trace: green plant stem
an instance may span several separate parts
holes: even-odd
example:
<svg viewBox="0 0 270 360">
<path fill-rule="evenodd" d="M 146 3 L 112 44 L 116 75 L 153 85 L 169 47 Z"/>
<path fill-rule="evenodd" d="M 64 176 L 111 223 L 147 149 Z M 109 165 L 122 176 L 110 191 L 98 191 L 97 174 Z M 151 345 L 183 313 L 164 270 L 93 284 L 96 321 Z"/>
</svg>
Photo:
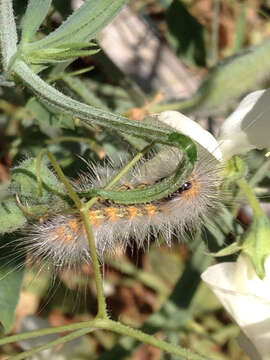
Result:
<svg viewBox="0 0 270 360">
<path fill-rule="evenodd" d="M 98 326 L 100 319 L 95 319 L 90 321 L 84 322 L 79 322 L 67 325 L 56 327 L 45 328 L 40 330 L 30 331 L 19 334 L 8 336 L 1 339 L 0 340 L 0 345 L 4 345 L 7 344 L 24 340 L 31 339 L 48 335 L 55 334 L 63 332 L 68 332 L 77 330 L 82 329 L 88 329 L 90 332 L 92 328 L 97 327 L 99 327 Z"/>
<path fill-rule="evenodd" d="M 100 151 L 103 151 L 103 147 L 96 141 L 90 138 L 79 137 L 75 136 L 60 136 L 62 137 L 52 138 L 54 139 L 45 140 L 45 143 L 48 145 L 54 144 L 62 142 L 74 142 L 79 143 L 83 142 L 84 143 L 88 143 L 90 149 L 94 151 L 95 153 L 99 154 Z"/>
<path fill-rule="evenodd" d="M 218 53 L 219 33 L 220 13 L 220 9 L 221 1 L 219 0 L 214 0 L 214 12 L 212 24 L 212 47 L 211 66 L 217 65 L 216 64 L 218 60 Z"/>
<path fill-rule="evenodd" d="M 143 158 L 144 155 L 153 147 L 155 143 L 153 142 L 145 147 L 144 149 L 137 154 L 135 156 L 116 176 L 108 183 L 104 189 L 104 190 L 108 190 L 112 188 L 115 184 L 117 184 L 122 177 L 127 174 L 136 163 Z M 98 198 L 99 197 L 94 197 L 86 203 L 88 209 L 90 209 L 96 202 Z"/>
<path fill-rule="evenodd" d="M 84 206 L 80 212 L 84 225 L 88 240 L 91 257 L 92 264 L 94 272 L 97 291 L 98 310 L 97 317 L 103 319 L 108 318 L 106 307 L 106 302 L 103 289 L 103 282 L 101 273 L 100 266 L 96 250 L 95 240 L 92 225 L 89 218 L 89 211 L 87 206 Z"/>
<path fill-rule="evenodd" d="M 270 158 L 267 158 L 264 162 L 254 174 L 249 181 L 249 185 L 252 187 L 256 186 L 265 176 L 266 172 L 270 169 Z"/>
<path fill-rule="evenodd" d="M 248 183 L 245 179 L 241 179 L 237 181 L 237 183 L 241 191 L 243 192 L 247 199 L 253 211 L 254 218 L 261 218 L 262 216 L 265 217 L 265 214 L 254 192 Z"/>
<path fill-rule="evenodd" d="M 155 337 L 144 333 L 138 330 L 134 329 L 115 321 L 108 319 L 102 319 L 96 318 L 96 319 L 86 322 L 72 324 L 60 327 L 44 329 L 16 335 L 5 338 L 0 340 L 0 345 L 46 335 L 58 333 L 66 331 L 74 331 L 73 333 L 38 348 L 32 350 L 33 354 L 44 349 L 61 344 L 92 331 L 95 329 L 100 329 L 112 331 L 121 335 L 128 336 L 143 342 L 144 343 L 155 346 L 168 353 L 178 355 L 187 360 L 209 360 L 205 357 L 200 355 L 166 342 Z M 20 354 L 11 359 L 22 359 L 25 357 L 18 357 Z M 75 330 L 81 329 L 79 331 L 75 331 Z"/>
<path fill-rule="evenodd" d="M 82 329 L 75 331 L 72 333 L 65 336 L 63 336 L 53 341 L 47 343 L 43 345 L 39 346 L 27 351 L 25 351 L 17 355 L 13 356 L 10 357 L 10 360 L 21 360 L 29 357 L 44 350 L 61 345 L 67 342 L 71 341 L 88 333 L 92 330 L 89 329 Z"/>
<path fill-rule="evenodd" d="M 11 59 L 15 54 L 17 50 L 17 34 L 15 20 L 13 13 L 12 0 L 0 0 L 0 37 L 2 61 L 3 68 L 5 72 L 8 72 Z"/>
<path fill-rule="evenodd" d="M 238 17 L 237 16 L 237 21 L 236 28 L 234 45 L 233 52 L 235 53 L 239 52 L 242 48 L 244 43 L 245 37 L 246 25 L 247 21 L 246 16 L 246 12 L 248 4 L 248 1 L 246 0 L 242 1 L 241 1 L 239 5 L 240 7 L 240 13 Z"/>
<path fill-rule="evenodd" d="M 56 160 L 52 153 L 50 153 L 46 148 L 39 153 L 37 160 L 37 178 L 39 190 L 41 195 L 42 195 L 42 181 L 40 173 L 40 169 L 43 156 L 46 154 L 49 158 L 58 176 L 61 180 L 65 186 L 68 192 L 70 197 L 74 202 L 78 209 L 79 210 L 80 210 L 83 204 L 80 199 L 79 197 L 69 182 L 66 178 L 62 170 L 59 165 L 58 165 Z"/>
<path fill-rule="evenodd" d="M 99 109 L 81 102 L 75 100 L 63 94 L 37 76 L 26 63 L 21 60 L 16 60 L 12 67 L 12 71 L 18 75 L 27 86 L 45 102 L 63 112 L 71 114 L 73 117 L 77 117 L 88 126 L 99 125 L 121 132 L 148 139 L 149 140 L 177 147 L 184 150 L 184 157 L 194 166 L 197 156 L 196 145 L 192 140 L 185 136 L 178 133 L 168 126 L 154 119 L 148 122 L 144 122 L 134 121 L 119 115 L 111 113 L 105 110 Z"/>
<path fill-rule="evenodd" d="M 198 354 L 193 353 L 188 350 L 171 344 L 159 339 L 155 337 L 144 333 L 140 331 L 126 326 L 120 323 L 110 320 L 106 320 L 106 329 L 118 333 L 122 335 L 129 336 L 147 344 L 152 345 L 161 349 L 171 354 L 178 355 L 188 360 L 208 360 L 210 359 Z"/>
<path fill-rule="evenodd" d="M 157 140 L 159 136 L 160 141 L 164 140 L 168 140 L 168 129 L 164 128 L 160 128 L 139 122 L 129 120 L 119 115 L 116 115 L 100 109 L 95 108 L 75 100 L 63 94 L 50 85 L 45 82 L 29 68 L 27 64 L 22 61 L 17 60 L 13 65 L 12 70 L 21 78 L 23 82 L 27 84 L 31 90 L 35 93 L 44 101 L 62 111 L 69 113 L 74 116 L 79 118 L 84 121 L 89 125 L 98 125 L 107 127 L 109 125 L 111 129 L 118 131 L 122 131 L 136 136 L 147 137 L 150 139 Z"/>
<path fill-rule="evenodd" d="M 72 136 L 63 136 L 59 137 L 51 139 L 45 141 L 45 143 L 49 145 L 52 144 L 63 142 L 82 142 L 89 143 L 90 146 L 97 143 L 97 142 L 91 139 L 82 137 Z"/>
<path fill-rule="evenodd" d="M 183 111 L 181 112 L 189 111 L 200 102 L 200 95 L 196 93 L 194 95 L 189 98 L 179 100 L 171 103 L 159 104 L 154 105 L 150 106 L 150 111 L 153 113 L 158 113 L 163 111 L 172 110 Z"/>
<path fill-rule="evenodd" d="M 86 73 L 94 69 L 94 66 L 90 66 L 85 68 L 71 72 L 65 72 L 67 73 L 61 72 L 63 73 L 50 77 L 50 78 L 48 82 L 51 83 L 58 80 L 68 77 L 71 77 L 81 75 Z"/>
</svg>

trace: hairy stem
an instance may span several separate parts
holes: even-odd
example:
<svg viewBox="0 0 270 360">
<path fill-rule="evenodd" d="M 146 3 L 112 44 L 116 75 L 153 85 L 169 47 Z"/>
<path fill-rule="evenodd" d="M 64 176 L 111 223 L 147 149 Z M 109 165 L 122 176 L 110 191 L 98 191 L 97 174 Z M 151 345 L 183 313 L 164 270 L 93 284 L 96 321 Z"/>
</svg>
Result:
<svg viewBox="0 0 270 360">
<path fill-rule="evenodd" d="M 67 342 L 71 341 L 88 333 L 92 330 L 89 329 L 82 329 L 75 331 L 72 333 L 65 336 L 63 336 L 53 341 L 47 343 L 43 345 L 39 346 L 27 351 L 25 351 L 17 355 L 13 356 L 10 357 L 10 360 L 20 360 L 25 359 L 44 350 L 61 345 L 62 345 Z"/>
<path fill-rule="evenodd" d="M 265 216 L 265 214 L 253 190 L 245 179 L 241 179 L 237 181 L 237 183 L 240 189 L 247 199 L 252 209 L 254 214 L 254 218 L 260 218 Z"/>
<path fill-rule="evenodd" d="M 137 330 L 107 318 L 103 319 L 96 318 L 93 321 L 72 324 L 54 328 L 49 328 L 11 336 L 4 339 L 0 339 L 0 345 L 6 344 L 11 342 L 24 340 L 50 334 L 54 334 L 66 331 L 74 331 L 73 333 L 57 340 L 35 349 L 33 349 L 31 355 L 37 352 L 50 347 L 55 346 L 83 335 L 96 329 L 100 329 L 112 331 L 125 336 L 129 336 L 142 342 L 159 348 L 162 350 L 171 354 L 178 355 L 187 360 L 209 360 L 208 358 L 179 347 Z M 24 353 L 11 359 L 16 360 L 25 358 Z"/>
<path fill-rule="evenodd" d="M 197 158 L 196 144 L 187 137 L 176 132 L 171 128 L 155 119 L 145 122 L 134 121 L 119 115 L 114 114 L 104 110 L 96 108 L 73 99 L 61 93 L 52 86 L 48 84 L 35 74 L 27 64 L 21 60 L 16 60 L 11 68 L 33 92 L 45 102 L 63 112 L 68 113 L 75 117 L 77 117 L 89 126 L 98 125 L 102 126 L 131 135 L 145 138 L 152 141 L 178 147 L 184 151 L 184 155 L 193 166 Z"/>
<path fill-rule="evenodd" d="M 95 240 L 92 225 L 90 221 L 89 216 L 88 207 L 84 206 L 81 210 L 81 217 L 83 221 L 86 232 L 88 239 L 89 247 L 93 269 L 94 270 L 95 280 L 97 291 L 98 310 L 97 317 L 102 319 L 106 319 L 108 317 L 106 307 L 106 302 L 103 289 L 103 282 L 99 263 L 97 254 Z"/>
<path fill-rule="evenodd" d="M 17 50 L 17 34 L 15 21 L 13 13 L 12 0 L 0 0 L 0 35 L 1 51 L 3 68 L 6 73 L 9 69 L 11 59 L 15 54 Z"/>
</svg>

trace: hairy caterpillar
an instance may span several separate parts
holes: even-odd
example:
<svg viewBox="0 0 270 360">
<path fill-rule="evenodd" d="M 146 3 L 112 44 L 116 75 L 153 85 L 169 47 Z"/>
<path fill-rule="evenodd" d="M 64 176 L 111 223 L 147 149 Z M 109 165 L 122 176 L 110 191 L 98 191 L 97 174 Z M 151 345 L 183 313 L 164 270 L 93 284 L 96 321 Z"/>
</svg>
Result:
<svg viewBox="0 0 270 360">
<path fill-rule="evenodd" d="M 221 177 L 220 164 L 211 154 L 199 148 L 199 157 L 192 174 L 177 191 L 165 198 L 151 203 L 131 205 L 120 205 L 100 199 L 89 211 L 89 218 L 93 227 L 98 255 L 102 259 L 103 255 L 113 254 L 120 248 L 124 249 L 135 241 L 139 247 L 143 247 L 154 237 L 162 236 L 169 245 L 173 236 L 177 236 L 181 240 L 186 237 L 186 232 L 200 227 L 205 218 L 217 208 L 220 199 L 219 188 Z M 57 269 L 76 267 L 91 260 L 88 248 L 88 242 L 80 216 L 76 214 L 59 214 L 52 215 L 38 223 L 30 224 L 23 229 L 23 237 L 18 240 L 20 246 L 28 251 L 34 261 L 49 260 Z M 167 149 L 151 160 L 139 163 L 118 185 L 124 192 L 126 188 L 139 188 L 159 181 L 173 170 L 181 157 L 181 153 L 174 149 Z M 79 183 L 74 184 L 78 190 L 89 186 L 104 187 L 116 172 L 115 164 L 111 163 L 108 167 L 92 166 L 91 171 L 93 175 L 86 174 L 81 176 Z"/>
</svg>

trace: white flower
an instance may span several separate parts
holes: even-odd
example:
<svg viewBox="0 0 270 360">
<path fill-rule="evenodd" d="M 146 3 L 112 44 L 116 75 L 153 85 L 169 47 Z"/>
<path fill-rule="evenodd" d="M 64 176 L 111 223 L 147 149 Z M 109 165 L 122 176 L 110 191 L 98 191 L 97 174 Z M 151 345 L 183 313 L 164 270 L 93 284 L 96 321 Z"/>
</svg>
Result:
<svg viewBox="0 0 270 360">
<path fill-rule="evenodd" d="M 237 154 L 243 154 L 254 148 L 262 149 L 270 146 L 270 89 L 256 91 L 246 96 L 241 102 L 235 111 L 226 119 L 220 129 L 220 135 L 217 141 L 212 134 L 202 128 L 199 124 L 180 113 L 176 111 L 165 111 L 159 114 L 158 119 L 174 128 L 178 131 L 190 137 L 210 152 L 219 160 L 226 160 Z"/>
<path fill-rule="evenodd" d="M 257 360 L 270 360 L 270 257 L 266 258 L 265 265 L 266 275 L 263 280 L 259 279 L 248 257 L 244 255 L 239 255 L 237 262 L 221 263 L 210 267 L 202 274 L 202 278 L 213 291 L 230 315 L 237 323 L 240 327 L 244 335 L 241 337 L 240 344 L 252 359 Z"/>
<path fill-rule="evenodd" d="M 211 133 L 204 129 L 197 123 L 179 112 L 175 111 L 165 111 L 160 113 L 158 118 L 161 122 L 165 123 L 178 131 L 183 134 L 188 136 L 199 144 L 206 149 L 220 161 L 222 160 L 222 154 L 217 141 Z"/>
<path fill-rule="evenodd" d="M 202 274 L 202 278 L 214 292 L 230 315 L 238 324 L 243 332 L 239 343 L 253 360 L 270 360 L 270 254 L 264 264 L 265 276 L 262 281 L 256 274 L 254 266 L 246 255 L 241 254 L 236 262 L 228 263 L 221 263 L 210 267 Z M 234 155 L 247 153 L 251 149 L 262 149 L 270 146 L 270 89 L 253 92 L 245 97 L 234 112 L 226 119 L 221 127 L 218 141 L 198 124 L 176 111 L 165 111 L 159 115 L 159 120 L 191 138 L 199 144 L 199 152 L 201 145 L 220 161 L 229 159 Z M 269 249 L 256 246 L 258 234 L 254 229 L 254 248 L 252 248 L 252 241 L 249 245 L 252 251 L 255 251 L 253 260 L 264 259 L 264 254 L 269 254 Z M 267 233 L 265 240 L 270 239 Z"/>
<path fill-rule="evenodd" d="M 261 149 L 270 146 L 270 89 L 267 90 L 262 90 L 251 93 L 242 100 L 238 107 L 225 121 L 221 128 L 219 140 L 221 150 L 226 160 L 235 154 L 243 154 L 254 148 Z"/>
</svg>

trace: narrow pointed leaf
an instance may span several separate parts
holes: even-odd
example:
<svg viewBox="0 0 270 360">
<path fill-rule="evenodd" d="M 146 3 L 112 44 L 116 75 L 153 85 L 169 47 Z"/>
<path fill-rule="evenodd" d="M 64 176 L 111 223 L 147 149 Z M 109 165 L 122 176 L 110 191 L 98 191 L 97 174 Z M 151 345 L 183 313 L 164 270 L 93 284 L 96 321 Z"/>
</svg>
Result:
<svg viewBox="0 0 270 360">
<path fill-rule="evenodd" d="M 2 63 L 4 71 L 8 70 L 9 63 L 12 57 L 17 51 L 17 35 L 16 26 L 13 14 L 12 0 L 4 0 L 0 2 L 0 41 L 1 47 Z"/>
<path fill-rule="evenodd" d="M 21 43 L 25 43 L 31 41 L 33 37 L 39 28 L 48 13 L 52 0 L 29 0 L 22 26 L 22 32 Z"/>
<path fill-rule="evenodd" d="M 58 28 L 43 39 L 28 45 L 30 51 L 47 48 L 48 47 L 56 47 L 70 42 L 71 37 L 73 42 L 83 42 L 88 41 L 94 38 L 112 19 L 120 10 L 127 1 L 128 0 L 89 0 L 78 9 Z"/>
<path fill-rule="evenodd" d="M 20 257 L 14 256 L 14 246 L 12 249 L 12 242 L 13 238 L 9 238 L 5 237 L 0 239 L 1 249 L 0 259 L 1 263 L 0 270 L 0 333 L 9 333 L 12 329 L 14 321 L 15 313 L 19 298 L 24 274 L 24 262 L 25 258 L 23 253 Z M 14 257 L 12 259 L 10 254 Z"/>
</svg>

